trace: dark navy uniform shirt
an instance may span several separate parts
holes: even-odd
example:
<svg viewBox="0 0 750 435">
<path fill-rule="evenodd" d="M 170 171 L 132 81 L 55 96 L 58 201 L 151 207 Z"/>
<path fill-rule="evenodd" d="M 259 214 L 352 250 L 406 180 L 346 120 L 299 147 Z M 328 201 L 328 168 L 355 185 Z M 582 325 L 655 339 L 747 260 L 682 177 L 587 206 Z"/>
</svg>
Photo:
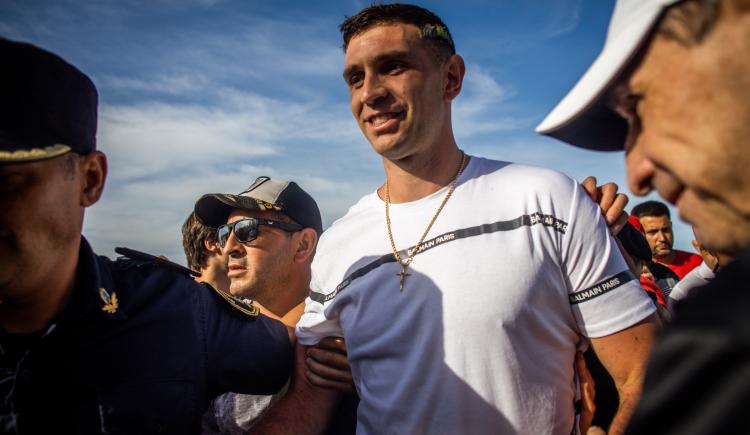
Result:
<svg viewBox="0 0 750 435">
<path fill-rule="evenodd" d="M 200 418 L 211 398 L 228 391 L 250 394 L 272 394 L 280 389 L 291 374 L 293 353 L 286 329 L 281 323 L 261 315 L 253 316 L 234 307 L 208 286 L 194 282 L 187 274 L 155 262 L 124 259 L 113 261 L 93 253 L 86 240 L 82 238 L 76 282 L 71 301 L 47 328 L 34 334 L 8 334 L 0 329 L 0 433 L 23 434 L 69 433 L 146 434 L 157 433 L 188 434 L 200 431 Z"/>
</svg>

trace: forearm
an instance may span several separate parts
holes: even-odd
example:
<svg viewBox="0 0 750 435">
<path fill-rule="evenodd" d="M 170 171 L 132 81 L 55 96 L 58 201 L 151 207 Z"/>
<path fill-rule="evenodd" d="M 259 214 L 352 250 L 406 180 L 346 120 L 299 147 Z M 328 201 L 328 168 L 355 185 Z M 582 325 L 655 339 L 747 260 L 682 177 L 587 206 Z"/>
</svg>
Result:
<svg viewBox="0 0 750 435">
<path fill-rule="evenodd" d="M 619 406 L 617 411 L 613 418 L 607 435 L 619 435 L 623 434 L 632 415 L 641 397 L 642 383 L 642 379 L 638 378 L 630 381 L 629 383 L 618 388 L 619 399 Z"/>
<path fill-rule="evenodd" d="M 298 343 L 295 358 L 295 369 L 288 393 L 277 402 L 248 433 L 254 435 L 284 435 L 288 434 L 313 435 L 324 433 L 328 426 L 336 406 L 340 399 L 340 393 L 333 390 L 317 387 L 310 384 L 305 377 L 305 348 Z"/>
<path fill-rule="evenodd" d="M 612 377 L 620 397 L 618 410 L 610 426 L 609 433 L 618 435 L 623 433 L 634 410 L 640 399 L 646 363 L 651 350 L 656 332 L 659 327 L 659 320 L 655 313 L 640 322 L 620 332 L 601 338 L 591 339 L 592 346 L 603 365 Z"/>
<path fill-rule="evenodd" d="M 290 393 L 273 406 L 248 433 L 252 435 L 285 435 L 289 434 L 308 435 L 324 434 L 329 425 L 335 406 L 338 402 L 338 395 L 327 400 L 325 406 L 311 402 L 320 400 L 319 396 L 312 397 L 307 399 L 302 395 Z"/>
</svg>

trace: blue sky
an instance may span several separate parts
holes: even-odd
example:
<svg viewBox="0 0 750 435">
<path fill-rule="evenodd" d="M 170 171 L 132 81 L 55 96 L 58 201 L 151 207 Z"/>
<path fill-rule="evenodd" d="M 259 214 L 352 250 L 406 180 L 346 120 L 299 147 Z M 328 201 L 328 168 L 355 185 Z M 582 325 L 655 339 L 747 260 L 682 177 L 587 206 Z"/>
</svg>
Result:
<svg viewBox="0 0 750 435">
<path fill-rule="evenodd" d="M 99 148 L 109 156 L 110 172 L 104 198 L 87 212 L 84 232 L 99 253 L 112 256 L 116 245 L 162 254 L 184 265 L 180 227 L 198 197 L 205 192 L 240 192 L 260 174 L 295 180 L 317 199 L 327 227 L 361 196 L 383 183 L 382 164 L 360 133 L 349 111 L 348 95 L 341 76 L 343 58 L 337 24 L 371 2 L 351 0 L 306 1 L 204 0 L 5 0 L 0 3 L 0 36 L 32 42 L 61 55 L 92 77 L 100 92 Z M 533 128 L 578 79 L 601 49 L 614 2 L 598 0 L 468 0 L 415 2 L 439 14 L 447 24 L 468 67 L 463 91 L 454 104 L 454 128 L 459 145 L 471 154 L 556 168 L 581 181 L 587 175 L 616 182 L 626 191 L 622 154 L 584 151 L 535 134 Z M 676 246 L 689 251 L 692 234 L 672 210 L 676 227 Z M 642 200 L 631 196 L 631 206 Z"/>
</svg>

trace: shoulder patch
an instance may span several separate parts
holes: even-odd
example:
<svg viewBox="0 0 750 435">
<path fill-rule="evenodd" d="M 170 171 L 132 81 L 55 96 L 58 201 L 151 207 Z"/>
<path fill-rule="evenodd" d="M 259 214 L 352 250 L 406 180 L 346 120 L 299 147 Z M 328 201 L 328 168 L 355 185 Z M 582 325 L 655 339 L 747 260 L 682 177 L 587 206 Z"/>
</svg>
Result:
<svg viewBox="0 0 750 435">
<path fill-rule="evenodd" d="M 258 316 L 260 312 L 259 308 L 254 305 L 251 300 L 234 296 L 226 293 L 215 288 L 209 284 L 204 282 L 205 285 L 220 296 L 220 297 L 226 301 L 235 309 L 241 312 L 246 315 L 254 318 Z"/>
<path fill-rule="evenodd" d="M 124 247 L 116 247 L 115 252 L 131 260 L 134 260 L 139 262 L 150 263 L 166 267 L 192 277 L 199 277 L 201 272 L 194 271 L 181 265 L 175 263 L 165 258 Z"/>
</svg>

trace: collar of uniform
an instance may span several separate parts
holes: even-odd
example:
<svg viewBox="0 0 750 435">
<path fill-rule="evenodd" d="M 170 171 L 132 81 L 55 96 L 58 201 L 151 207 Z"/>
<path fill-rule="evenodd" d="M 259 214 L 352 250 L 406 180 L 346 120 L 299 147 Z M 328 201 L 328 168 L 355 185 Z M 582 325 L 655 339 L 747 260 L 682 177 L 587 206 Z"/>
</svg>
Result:
<svg viewBox="0 0 750 435">
<path fill-rule="evenodd" d="M 125 315 L 119 307 L 118 295 L 114 280 L 109 269 L 103 266 L 107 259 L 100 258 L 95 254 L 86 239 L 82 235 L 79 253 L 79 258 L 74 287 L 70 302 L 57 318 L 57 322 L 65 322 L 85 317 L 94 309 L 101 311 L 104 316 L 111 319 L 124 319 Z"/>
</svg>

